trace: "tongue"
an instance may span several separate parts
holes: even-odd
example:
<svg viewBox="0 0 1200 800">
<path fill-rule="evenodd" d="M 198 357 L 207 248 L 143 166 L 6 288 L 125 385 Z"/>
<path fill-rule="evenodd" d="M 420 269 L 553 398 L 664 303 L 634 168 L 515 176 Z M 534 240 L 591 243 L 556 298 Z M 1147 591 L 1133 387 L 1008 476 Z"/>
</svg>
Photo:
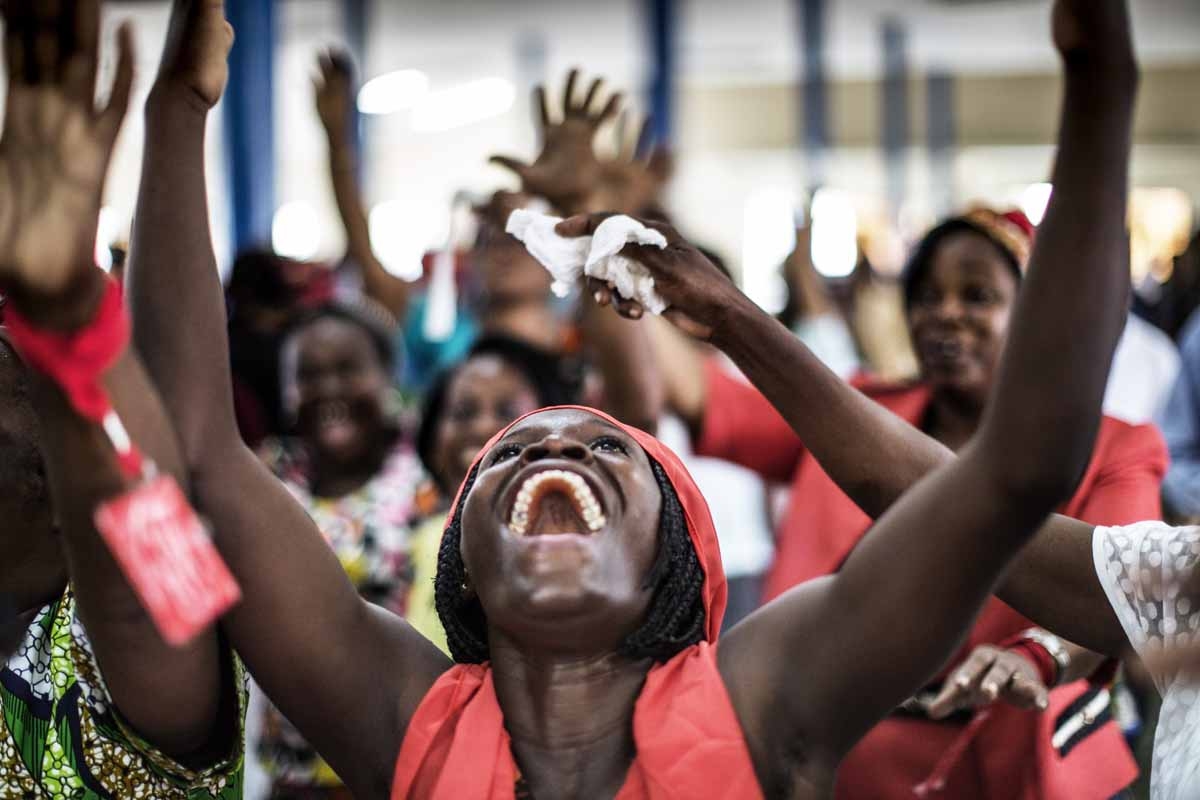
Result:
<svg viewBox="0 0 1200 800">
<path fill-rule="evenodd" d="M 354 425 L 347 420 L 342 420 L 326 422 L 319 427 L 319 435 L 326 446 L 336 448 L 345 447 L 352 441 L 355 435 Z"/>
<path fill-rule="evenodd" d="M 539 499 L 533 511 L 530 522 L 529 535 L 546 535 L 570 533 L 586 534 L 588 530 L 573 500 L 565 491 L 552 489 Z"/>
</svg>

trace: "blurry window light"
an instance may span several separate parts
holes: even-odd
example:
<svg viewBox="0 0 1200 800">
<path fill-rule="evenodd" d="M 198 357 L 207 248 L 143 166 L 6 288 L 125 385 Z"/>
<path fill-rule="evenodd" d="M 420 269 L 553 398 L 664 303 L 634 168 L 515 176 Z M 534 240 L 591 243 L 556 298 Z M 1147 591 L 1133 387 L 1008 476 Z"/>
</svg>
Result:
<svg viewBox="0 0 1200 800">
<path fill-rule="evenodd" d="M 411 200 L 389 200 L 374 206 L 369 213 L 369 232 L 373 249 L 386 270 L 394 276 L 407 281 L 416 281 L 423 276 L 423 258 L 427 251 L 441 247 L 446 237 L 449 224 L 449 208 L 415 198 Z"/>
<path fill-rule="evenodd" d="M 274 216 L 272 224 L 272 245 L 275 252 L 279 255 L 292 260 L 305 261 L 313 259 L 321 246 L 320 223 L 316 210 L 304 202 L 289 202 L 279 207 Z"/>
<path fill-rule="evenodd" d="M 786 284 L 780 268 L 794 249 L 796 238 L 795 202 L 792 193 L 781 189 L 765 189 L 751 195 L 744 205 L 742 264 L 743 289 L 748 297 L 770 314 L 781 312 L 786 302 Z"/>
<path fill-rule="evenodd" d="M 504 114 L 513 107 L 517 92 L 511 82 L 501 78 L 491 77 L 468 82 L 445 90 L 427 94 L 412 108 L 411 127 L 417 132 L 441 132 L 465 126 Z"/>
<path fill-rule="evenodd" d="M 97 265 L 107 273 L 113 268 L 113 258 L 112 247 L 120 242 L 123 216 L 113 206 L 103 206 L 100 211 L 98 220 L 94 254 Z"/>
<path fill-rule="evenodd" d="M 1193 229 L 1193 211 L 1189 196 L 1181 189 L 1164 187 L 1135 188 L 1130 199 L 1129 217 L 1132 277 L 1136 285 L 1148 277 L 1161 284 L 1170 278 L 1174 264 L 1174 258 L 1186 248 Z"/>
<path fill-rule="evenodd" d="M 1052 184 L 1043 182 L 1030 185 L 1022 193 L 1019 205 L 1022 211 L 1034 226 L 1040 225 L 1044 218 L 1053 189 Z"/>
<path fill-rule="evenodd" d="M 828 278 L 841 278 L 851 274 L 858 262 L 858 250 L 857 239 L 858 227 L 856 211 L 848 194 L 837 189 L 823 188 L 815 193 L 811 209 L 811 252 L 812 262 L 817 272 Z"/>
<path fill-rule="evenodd" d="M 357 97 L 357 106 L 360 113 L 374 115 L 385 115 L 412 108 L 428 94 L 429 78 L 422 72 L 412 69 L 406 69 L 386 73 L 371 80 L 362 86 Z"/>
</svg>

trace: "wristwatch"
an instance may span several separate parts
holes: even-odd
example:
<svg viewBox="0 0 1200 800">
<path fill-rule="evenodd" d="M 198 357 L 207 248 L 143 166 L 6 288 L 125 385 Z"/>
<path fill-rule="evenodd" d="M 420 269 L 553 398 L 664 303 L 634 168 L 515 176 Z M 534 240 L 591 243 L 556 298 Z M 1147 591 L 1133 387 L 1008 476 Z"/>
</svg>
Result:
<svg viewBox="0 0 1200 800">
<path fill-rule="evenodd" d="M 1035 627 L 1026 630 L 1021 634 L 1021 638 L 1032 642 L 1044 648 L 1055 662 L 1057 669 L 1053 686 L 1061 685 L 1070 666 L 1071 660 L 1064 641 L 1060 638 L 1040 628 Z"/>
</svg>

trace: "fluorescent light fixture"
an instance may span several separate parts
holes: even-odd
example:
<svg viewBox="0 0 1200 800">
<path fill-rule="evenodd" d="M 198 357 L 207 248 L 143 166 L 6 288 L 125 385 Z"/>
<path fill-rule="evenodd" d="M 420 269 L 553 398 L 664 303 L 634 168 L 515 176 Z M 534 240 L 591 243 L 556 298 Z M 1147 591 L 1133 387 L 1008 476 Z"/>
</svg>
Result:
<svg viewBox="0 0 1200 800">
<path fill-rule="evenodd" d="M 1044 218 L 1053 189 L 1052 184 L 1048 183 L 1035 183 L 1026 188 L 1022 194 L 1020 201 L 1021 210 L 1035 226 L 1040 225 Z"/>
<path fill-rule="evenodd" d="M 290 202 L 279 207 L 274 216 L 272 226 L 272 247 L 279 256 L 299 261 L 306 261 L 315 257 L 321 244 L 320 223 L 317 213 L 311 206 L 302 202 Z"/>
<path fill-rule="evenodd" d="M 742 261 L 743 273 L 743 288 L 748 297 L 769 313 L 779 313 L 786 303 L 786 286 L 780 268 L 795 247 L 795 206 L 792 194 L 784 189 L 765 189 L 752 194 L 747 200 L 744 208 Z"/>
<path fill-rule="evenodd" d="M 493 77 L 472 81 L 441 91 L 429 93 L 414 106 L 411 121 L 413 130 L 421 132 L 441 132 L 468 125 L 506 113 L 513 107 L 516 95 L 515 87 L 507 80 Z"/>
<path fill-rule="evenodd" d="M 415 281 L 423 275 L 422 261 L 426 252 L 444 241 L 449 223 L 448 208 L 415 196 L 410 199 L 385 201 L 373 207 L 369 215 L 369 231 L 374 251 L 389 273 L 404 280 Z"/>
<path fill-rule="evenodd" d="M 814 195 L 811 208 L 811 254 L 813 266 L 821 275 L 831 278 L 846 277 L 852 273 L 858 261 L 857 232 L 857 216 L 849 195 L 837 189 L 822 188 Z"/>
<path fill-rule="evenodd" d="M 369 81 L 360 89 L 357 99 L 357 107 L 361 113 L 375 115 L 385 115 L 411 108 L 428 94 L 429 79 L 424 73 L 413 69 L 406 69 L 386 73 Z"/>
</svg>

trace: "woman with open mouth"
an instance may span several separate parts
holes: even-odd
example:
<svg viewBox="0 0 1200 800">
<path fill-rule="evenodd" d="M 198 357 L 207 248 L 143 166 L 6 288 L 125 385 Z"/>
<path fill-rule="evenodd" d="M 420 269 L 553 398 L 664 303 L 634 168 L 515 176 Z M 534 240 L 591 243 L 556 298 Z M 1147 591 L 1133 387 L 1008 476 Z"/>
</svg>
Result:
<svg viewBox="0 0 1200 800">
<path fill-rule="evenodd" d="M 181 231 L 205 230 L 207 215 L 193 213 L 204 192 L 204 116 L 181 106 L 169 123 L 148 128 L 147 183 L 180 203 L 159 203 L 131 266 L 136 334 L 188 459 L 193 490 L 244 596 L 221 624 L 261 685 L 360 798 L 561 798 L 824 797 L 832 791 L 838 763 L 859 737 L 935 672 L 952 652 L 1005 568 L 1054 507 L 1073 491 L 1092 451 L 1108 369 L 1128 297 L 1129 279 L 1122 231 L 1136 69 L 1122 0 L 1056 0 L 1053 27 L 1067 75 L 1055 194 L 1034 254 L 989 414 L 959 457 L 923 481 L 885 513 L 837 573 L 800 585 L 746 619 L 717 644 L 726 590 L 712 524 L 703 500 L 677 459 L 653 438 L 592 410 L 574 407 L 538 410 L 501 432 L 477 457 L 455 502 L 441 547 L 436 591 L 454 662 L 399 618 L 361 600 L 305 511 L 240 442 L 232 415 L 220 293 L 210 251 L 175 246 Z M 628 254 L 655 266 L 670 320 L 722 347 L 741 363 L 762 354 L 753 335 L 756 308 L 672 230 L 659 226 L 670 239 L 666 251 L 631 249 Z M 37 275 L 44 242 L 19 240 L 9 251 L 24 255 L 0 272 L 27 305 L 77 312 L 96 296 L 94 267 Z M 581 216 L 560 225 L 562 235 L 584 235 L 597 220 Z M 104 440 L 75 431 L 71 447 L 105 448 Z M 130 388 L 111 375 L 117 406 L 127 404 Z M 763 370 L 781 363 L 768 351 Z M 782 410 L 796 399 L 776 396 Z"/>
</svg>

